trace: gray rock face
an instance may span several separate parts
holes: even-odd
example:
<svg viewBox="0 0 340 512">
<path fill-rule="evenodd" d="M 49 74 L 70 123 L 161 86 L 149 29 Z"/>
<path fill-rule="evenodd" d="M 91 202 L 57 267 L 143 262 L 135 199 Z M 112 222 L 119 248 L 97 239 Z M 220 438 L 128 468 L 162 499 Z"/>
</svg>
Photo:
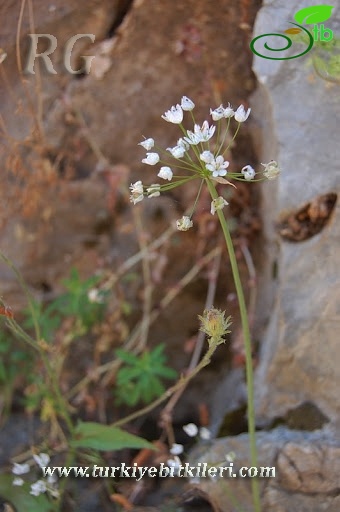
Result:
<svg viewBox="0 0 340 512">
<path fill-rule="evenodd" d="M 294 431 L 281 427 L 270 432 L 260 432 L 257 437 L 258 455 L 258 468 L 275 468 L 275 476 L 259 478 L 261 493 L 262 510 L 270 512 L 286 512 L 299 511 L 318 512 L 322 511 L 335 512 L 339 510 L 340 502 L 339 491 L 340 459 L 340 440 L 329 430 L 309 433 Z M 237 502 L 240 511 L 249 512 L 253 510 L 251 502 L 250 478 L 231 478 L 226 477 L 213 481 L 208 478 L 201 478 L 199 482 L 200 488 L 207 492 L 213 502 L 217 504 L 223 512 L 231 512 L 235 510 Z M 237 475 L 239 470 L 245 467 L 249 468 L 249 448 L 247 435 L 242 435 L 235 437 L 216 440 L 208 449 L 200 448 L 200 453 L 194 451 L 190 463 L 205 462 L 217 467 L 219 465 L 229 466 L 226 457 L 230 452 L 234 452 L 236 457 L 233 463 L 233 473 Z M 263 475 L 272 473 L 263 470 Z"/>
<path fill-rule="evenodd" d="M 262 509 L 267 512 L 318 511 L 337 512 L 340 508 L 339 485 L 340 443 L 335 434 L 340 413 L 339 389 L 340 385 L 340 351 L 339 344 L 340 322 L 340 282 L 338 269 L 340 232 L 340 211 L 339 200 L 318 234 L 313 234 L 313 224 L 319 220 L 325 207 L 322 195 L 339 193 L 340 173 L 337 166 L 340 156 L 340 150 L 337 136 L 340 111 L 339 84 L 319 77 L 312 66 L 311 54 L 296 59 L 277 61 L 255 57 L 253 68 L 260 84 L 252 102 L 255 136 L 261 162 L 277 159 L 282 170 L 280 179 L 262 186 L 262 207 L 265 243 L 259 278 L 258 316 L 262 342 L 259 364 L 256 371 L 256 411 L 258 424 L 271 424 L 276 418 L 284 418 L 289 426 L 314 432 L 291 430 L 285 427 L 257 434 L 259 466 L 276 467 L 276 478 L 260 480 Z M 199 483 L 224 512 L 230 512 L 239 508 L 245 511 L 252 511 L 249 479 L 225 479 L 214 482 L 202 478 Z M 310 5 L 310 2 L 265 1 L 257 17 L 254 36 L 271 32 L 281 32 L 289 27 L 286 20 L 292 20 L 295 12 Z M 194 460 L 219 465 L 232 450 L 236 455 L 234 469 L 250 465 L 247 434 L 214 441 L 209 449 L 193 455 Z M 339 35 L 339 27 L 334 16 L 324 24 Z M 288 216 L 288 234 L 277 226 Z M 333 427 L 315 430 L 330 421 Z M 307 221 L 302 212 L 308 212 Z"/>
<path fill-rule="evenodd" d="M 340 173 L 336 163 L 340 156 L 340 150 L 336 135 L 340 112 L 339 95 L 339 84 L 324 80 L 317 76 L 308 55 L 290 60 L 274 61 L 255 56 L 253 67 L 261 86 L 253 99 L 253 109 L 263 130 L 263 142 L 260 154 L 260 160 L 273 158 L 279 161 L 283 173 L 277 182 L 263 186 L 263 214 L 267 239 L 263 294 L 259 308 L 269 307 L 266 313 L 269 323 L 264 339 L 257 376 L 256 390 L 258 422 L 266 422 L 283 415 L 305 402 L 312 402 L 328 418 L 335 421 L 340 415 L 339 389 L 340 381 L 339 353 L 340 311 L 340 282 L 338 268 L 340 233 L 339 223 L 340 209 L 339 200 L 328 222 L 318 235 L 295 242 L 278 237 L 272 224 L 272 218 L 280 220 L 289 213 L 296 212 L 308 202 L 318 205 L 319 195 L 338 192 L 340 183 Z M 308 6 L 308 2 L 276 2 L 265 3 L 257 18 L 254 35 L 283 31 L 298 9 Z M 270 273 L 275 260 L 279 274 L 275 292 L 270 281 Z M 337 34 L 339 29 L 334 16 L 324 23 Z M 271 123 L 264 121 L 262 115 L 271 116 Z M 275 298 L 275 305 L 269 306 Z"/>
</svg>

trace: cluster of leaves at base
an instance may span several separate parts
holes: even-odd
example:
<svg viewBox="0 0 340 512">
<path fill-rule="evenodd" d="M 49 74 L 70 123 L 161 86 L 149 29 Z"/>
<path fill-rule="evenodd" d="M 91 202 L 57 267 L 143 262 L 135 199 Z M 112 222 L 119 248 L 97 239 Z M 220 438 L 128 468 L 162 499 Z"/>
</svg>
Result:
<svg viewBox="0 0 340 512">
<path fill-rule="evenodd" d="M 165 365 L 166 359 L 164 352 L 164 344 L 160 344 L 152 350 L 145 350 L 143 354 L 137 356 L 121 349 L 116 350 L 116 355 L 126 364 L 117 372 L 116 385 L 116 399 L 118 404 L 123 403 L 130 406 L 134 406 L 140 402 L 147 404 L 164 393 L 165 389 L 160 378 L 171 379 L 177 378 L 177 372 Z"/>
<path fill-rule="evenodd" d="M 89 291 L 95 287 L 102 278 L 99 276 L 93 276 L 83 281 L 80 279 L 78 271 L 72 268 L 70 278 L 61 281 L 67 291 L 45 307 L 41 303 L 34 301 L 33 306 L 35 311 L 35 315 L 41 332 L 41 336 L 47 343 L 53 336 L 53 335 L 60 326 L 63 319 L 73 317 L 77 322 L 77 331 L 82 334 L 88 332 L 94 325 L 102 320 L 105 309 L 105 302 L 106 296 L 103 292 L 101 303 L 91 302 L 88 297 Z M 34 323 L 31 310 L 27 309 L 25 312 L 27 317 L 24 323 L 24 327 L 30 329 L 34 327 Z"/>
</svg>

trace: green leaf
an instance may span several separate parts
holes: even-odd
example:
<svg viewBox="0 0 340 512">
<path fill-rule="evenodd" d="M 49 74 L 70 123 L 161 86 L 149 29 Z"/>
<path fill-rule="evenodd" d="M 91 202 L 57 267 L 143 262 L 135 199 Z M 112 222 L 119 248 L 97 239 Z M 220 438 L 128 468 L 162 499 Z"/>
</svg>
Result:
<svg viewBox="0 0 340 512">
<path fill-rule="evenodd" d="M 317 5 L 304 8 L 295 13 L 294 18 L 298 23 L 313 24 L 324 22 L 330 18 L 332 14 L 332 10 L 335 6 L 327 5 Z"/>
<path fill-rule="evenodd" d="M 13 486 L 13 475 L 2 474 L 0 477 L 0 497 L 13 505 L 18 512 L 50 512 L 54 510 L 53 506 L 49 501 L 45 494 L 41 494 L 38 496 L 32 496 L 30 493 L 30 486 L 27 482 L 22 486 Z"/>
<path fill-rule="evenodd" d="M 126 350 L 121 349 L 117 349 L 116 352 L 117 357 L 126 363 L 131 365 L 135 365 L 138 364 L 139 360 L 140 359 L 131 353 L 124 351 Z"/>
<path fill-rule="evenodd" d="M 161 367 L 157 370 L 159 370 L 157 373 L 164 378 L 173 379 L 175 379 L 176 378 L 178 374 L 177 373 L 174 369 L 167 367 Z"/>
<path fill-rule="evenodd" d="M 118 428 L 93 422 L 81 422 L 76 426 L 75 439 L 71 442 L 74 447 L 90 448 L 102 451 L 108 451 L 119 450 L 125 448 L 148 448 L 155 449 L 154 445 L 143 439 Z"/>
</svg>

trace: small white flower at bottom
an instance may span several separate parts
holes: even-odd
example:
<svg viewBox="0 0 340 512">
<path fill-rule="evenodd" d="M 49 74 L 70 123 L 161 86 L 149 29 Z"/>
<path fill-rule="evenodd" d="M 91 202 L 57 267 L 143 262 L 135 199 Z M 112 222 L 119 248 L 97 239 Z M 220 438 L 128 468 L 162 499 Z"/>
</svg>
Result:
<svg viewBox="0 0 340 512">
<path fill-rule="evenodd" d="M 50 461 L 50 459 L 49 455 L 44 453 L 41 453 L 37 455 L 33 454 L 33 457 L 35 461 L 39 466 L 41 468 L 43 468 L 47 466 Z"/>
<path fill-rule="evenodd" d="M 219 198 L 214 199 L 211 203 L 211 214 L 214 215 L 217 210 L 223 209 L 224 206 L 230 204 L 221 196 L 217 197 Z"/>
<path fill-rule="evenodd" d="M 249 165 L 247 165 L 243 167 L 241 171 L 244 176 L 245 180 L 250 180 L 254 179 L 255 175 L 255 170 Z"/>
<path fill-rule="evenodd" d="M 193 423 L 190 423 L 184 426 L 183 427 L 184 432 L 190 437 L 195 437 L 198 433 L 198 429 L 197 425 Z"/>
<path fill-rule="evenodd" d="M 266 164 L 262 164 L 265 168 L 263 172 L 264 176 L 268 179 L 274 179 L 279 176 L 280 172 L 281 172 L 276 161 L 272 160 L 270 162 Z"/>
<path fill-rule="evenodd" d="M 46 492 L 47 488 L 45 481 L 41 480 L 38 480 L 38 481 L 31 485 L 31 489 L 30 494 L 34 496 L 38 496 L 41 494 Z"/>
<path fill-rule="evenodd" d="M 21 475 L 29 472 L 30 471 L 30 467 L 28 463 L 21 464 L 17 463 L 15 463 L 13 464 L 12 473 L 16 475 Z"/>
<path fill-rule="evenodd" d="M 167 460 L 167 463 L 168 467 L 173 468 L 173 474 L 176 474 L 181 467 L 181 460 L 176 454 L 173 459 L 171 459 Z"/>
<path fill-rule="evenodd" d="M 182 444 L 174 443 L 173 443 L 170 449 L 170 453 L 173 455 L 181 455 L 179 454 L 183 453 L 184 449 Z"/>
<path fill-rule="evenodd" d="M 143 186 L 142 181 L 137 181 L 129 187 L 131 191 L 130 200 L 134 205 L 143 200 L 144 196 L 143 191 Z"/>
<path fill-rule="evenodd" d="M 193 223 L 189 217 L 187 216 L 183 216 L 182 218 L 176 221 L 176 225 L 178 230 L 182 231 L 186 231 L 190 229 L 193 225 Z"/>
<path fill-rule="evenodd" d="M 151 185 L 147 190 L 148 197 L 151 198 L 160 196 L 160 185 L 158 184 L 151 184 Z"/>
<path fill-rule="evenodd" d="M 19 477 L 15 477 L 13 480 L 12 485 L 15 486 L 22 486 L 24 484 L 24 480 L 23 479 Z"/>
<path fill-rule="evenodd" d="M 173 177 L 173 173 L 170 167 L 162 166 L 158 174 L 158 178 L 159 177 L 163 179 L 171 181 L 172 177 Z"/>
<path fill-rule="evenodd" d="M 233 462 L 235 460 L 236 456 L 235 452 L 231 451 L 232 452 L 227 453 L 225 456 L 226 461 L 229 462 Z"/>
<path fill-rule="evenodd" d="M 211 438 L 211 434 L 210 430 L 205 427 L 201 427 L 199 430 L 199 434 L 201 439 L 204 440 L 210 440 Z"/>
</svg>

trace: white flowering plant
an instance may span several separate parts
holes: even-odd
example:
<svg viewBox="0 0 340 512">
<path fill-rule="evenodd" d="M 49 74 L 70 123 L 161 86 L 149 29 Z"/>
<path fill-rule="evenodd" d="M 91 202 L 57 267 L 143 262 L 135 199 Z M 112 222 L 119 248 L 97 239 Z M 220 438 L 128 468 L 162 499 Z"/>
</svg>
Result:
<svg viewBox="0 0 340 512">
<path fill-rule="evenodd" d="M 145 197 L 149 198 L 158 197 L 162 192 L 166 192 L 194 180 L 200 179 L 199 194 L 205 181 L 209 187 L 217 183 L 236 187 L 233 181 L 257 181 L 276 178 L 280 172 L 278 165 L 275 161 L 271 161 L 267 164 L 262 164 L 265 168 L 256 172 L 250 164 L 246 165 L 240 171 L 233 171 L 229 169 L 230 162 L 225 159 L 236 137 L 242 123 L 248 119 L 251 109 L 246 110 L 242 104 L 234 111 L 230 104 L 226 107 L 222 105 L 214 109 L 210 109 L 210 115 L 215 125 L 206 120 L 200 125 L 196 123 L 193 113 L 196 104 L 186 96 L 183 96 L 180 104 L 173 106 L 161 117 L 167 122 L 178 125 L 182 133 L 175 145 L 164 150 L 155 146 L 155 141 L 151 136 L 138 144 L 147 150 L 146 157 L 142 159 L 142 163 L 152 166 L 161 165 L 157 176 L 168 183 L 154 183 L 147 187 L 140 179 L 130 186 L 130 201 L 134 204 L 141 202 Z M 186 231 L 193 227 L 192 216 L 194 212 L 194 207 L 190 215 L 185 215 L 176 221 L 177 230 Z M 211 205 L 211 215 L 222 209 L 229 204 L 224 197 L 213 195 Z M 184 127 L 183 122 L 185 112 L 190 112 L 194 127 L 192 131 Z M 228 134 L 232 118 L 238 123 L 233 136 L 229 138 Z"/>
<path fill-rule="evenodd" d="M 140 180 L 130 186 L 130 200 L 134 205 L 146 198 L 156 197 L 179 186 L 199 180 L 197 197 L 189 215 L 186 214 L 176 221 L 176 228 L 181 231 L 186 231 L 192 228 L 194 224 L 192 219 L 198 199 L 204 184 L 208 187 L 211 197 L 210 213 L 218 216 L 225 240 L 229 256 L 240 310 L 245 353 L 247 392 L 248 432 L 250 443 L 250 456 L 252 465 L 257 466 L 252 355 L 252 348 L 249 324 L 245 299 L 230 231 L 223 209 L 229 205 L 227 199 L 218 193 L 216 187 L 220 185 L 236 187 L 235 182 L 242 181 L 252 181 L 271 180 L 279 176 L 280 168 L 276 161 L 272 160 L 267 164 L 260 164 L 265 168 L 256 172 L 249 163 L 239 170 L 231 170 L 227 155 L 238 134 L 240 127 L 249 117 L 251 109 L 240 105 L 235 111 L 228 102 L 227 108 L 222 105 L 210 111 L 211 121 L 205 120 L 201 125 L 196 122 L 193 112 L 195 105 L 193 101 L 184 95 L 180 103 L 173 106 L 161 116 L 167 122 L 178 125 L 181 135 L 174 146 L 164 149 L 156 147 L 154 139 L 150 137 L 139 143 L 148 152 L 142 162 L 151 166 L 161 165 L 157 176 L 168 183 L 154 183 L 150 186 L 144 185 Z M 200 317 L 203 332 L 208 333 L 210 347 L 224 342 L 223 337 L 229 325 L 229 317 L 225 320 L 223 311 L 212 309 Z M 259 487 L 255 478 L 251 482 L 254 510 L 256 512 L 261 511 Z M 194 126 L 192 130 L 187 129 L 183 123 L 185 113 L 190 115 Z M 228 136 L 232 121 L 237 123 L 232 136 Z M 176 444 L 172 453 L 178 458 L 179 448 Z M 217 336 L 217 329 L 221 329 L 221 334 Z"/>
</svg>

